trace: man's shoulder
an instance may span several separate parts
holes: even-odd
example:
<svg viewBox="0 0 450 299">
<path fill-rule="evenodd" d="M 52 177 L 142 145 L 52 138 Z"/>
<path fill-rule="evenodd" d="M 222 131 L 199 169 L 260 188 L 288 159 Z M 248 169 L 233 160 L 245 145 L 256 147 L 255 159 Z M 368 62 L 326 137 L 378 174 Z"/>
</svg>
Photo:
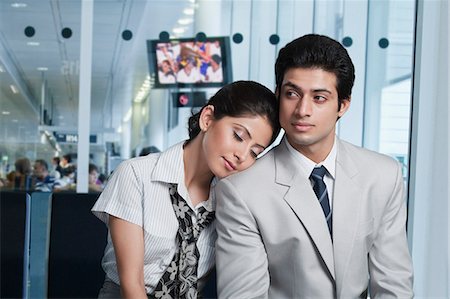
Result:
<svg viewBox="0 0 450 299">
<path fill-rule="evenodd" d="M 245 170 L 225 178 L 229 180 L 234 184 L 246 184 L 256 182 L 260 182 L 269 177 L 273 177 L 275 172 L 274 171 L 275 167 L 274 158 L 274 150 L 271 150 L 263 156 L 256 161 L 252 166 Z"/>
<path fill-rule="evenodd" d="M 388 155 L 355 145 L 351 143 L 341 140 L 339 140 L 338 151 L 338 161 L 342 161 L 342 157 L 351 159 L 354 163 L 360 167 L 368 170 L 372 170 L 378 168 L 396 168 L 398 164 L 398 161 L 392 157 Z"/>
</svg>

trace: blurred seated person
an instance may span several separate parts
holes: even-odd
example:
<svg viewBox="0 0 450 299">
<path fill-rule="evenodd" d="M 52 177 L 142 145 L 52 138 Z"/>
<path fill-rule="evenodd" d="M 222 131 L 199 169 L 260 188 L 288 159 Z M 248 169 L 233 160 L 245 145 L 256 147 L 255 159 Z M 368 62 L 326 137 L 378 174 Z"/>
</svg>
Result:
<svg viewBox="0 0 450 299">
<path fill-rule="evenodd" d="M 71 165 L 72 165 L 72 158 L 70 154 L 67 154 L 63 155 L 61 159 L 59 164 L 62 169 L 66 168 Z M 62 172 L 61 175 L 63 175 Z"/>
<path fill-rule="evenodd" d="M 3 178 L 0 177 L 0 189 L 7 186 L 7 180 Z"/>
<path fill-rule="evenodd" d="M 61 178 L 57 180 L 58 185 L 54 187 L 54 191 L 75 191 L 76 189 L 76 166 L 74 165 L 68 165 L 67 167 L 62 169 Z"/>
<path fill-rule="evenodd" d="M 25 157 L 16 160 L 15 165 L 15 170 L 7 174 L 6 188 L 17 190 L 30 190 L 32 183 L 32 170 L 31 163 L 29 159 Z"/>
<path fill-rule="evenodd" d="M 52 192 L 54 187 L 57 187 L 59 184 L 54 177 L 50 175 L 48 169 L 48 165 L 46 161 L 42 159 L 37 159 L 34 164 L 33 171 L 34 181 L 34 185 L 33 189 L 36 191 L 48 192 Z"/>
<path fill-rule="evenodd" d="M 104 187 L 101 181 L 99 179 L 99 172 L 97 166 L 94 164 L 90 163 L 89 166 L 89 179 L 88 181 L 89 185 L 88 190 L 89 188 L 89 192 L 102 192 Z"/>
<path fill-rule="evenodd" d="M 216 54 L 213 54 L 211 58 L 209 65 L 206 71 L 205 81 L 210 82 L 222 82 L 223 80 L 223 71 L 221 66 L 221 62 L 222 60 L 220 56 Z"/>
<path fill-rule="evenodd" d="M 53 157 L 52 160 L 52 168 L 50 171 L 50 175 L 54 176 L 56 180 L 57 179 L 60 179 L 62 175 L 62 169 L 63 169 L 60 165 L 61 159 L 58 157 Z"/>
<path fill-rule="evenodd" d="M 191 57 L 188 57 L 185 62 L 184 67 L 178 71 L 177 76 L 177 81 L 180 83 L 193 83 L 200 82 L 201 80 L 201 76 L 199 70 L 196 66 L 196 62 L 195 58 Z"/>
<path fill-rule="evenodd" d="M 167 60 L 163 60 L 160 66 L 158 73 L 158 77 L 159 81 L 161 84 L 165 84 L 176 83 L 176 78 L 171 65 L 169 61 Z"/>
</svg>

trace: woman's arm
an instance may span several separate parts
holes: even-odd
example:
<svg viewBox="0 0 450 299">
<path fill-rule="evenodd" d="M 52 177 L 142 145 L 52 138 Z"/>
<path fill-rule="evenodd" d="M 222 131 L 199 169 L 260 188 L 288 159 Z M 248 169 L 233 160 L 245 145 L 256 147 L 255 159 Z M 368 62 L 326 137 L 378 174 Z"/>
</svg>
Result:
<svg viewBox="0 0 450 299">
<path fill-rule="evenodd" d="M 136 299 L 140 298 L 147 299 L 144 283 L 144 240 L 142 227 L 119 218 L 110 215 L 109 220 L 109 226 L 115 252 L 120 282 L 121 291 L 123 298 L 131 298 Z"/>
</svg>

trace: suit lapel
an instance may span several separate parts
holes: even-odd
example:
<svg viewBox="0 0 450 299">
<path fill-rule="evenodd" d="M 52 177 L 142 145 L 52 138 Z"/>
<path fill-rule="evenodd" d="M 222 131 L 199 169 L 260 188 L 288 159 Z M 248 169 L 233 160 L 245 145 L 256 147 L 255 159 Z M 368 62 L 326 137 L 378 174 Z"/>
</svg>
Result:
<svg viewBox="0 0 450 299">
<path fill-rule="evenodd" d="M 336 165 L 336 178 L 334 186 L 333 207 L 333 238 L 336 276 L 336 285 L 338 298 L 341 292 L 343 280 L 348 264 L 349 264 L 357 231 L 361 201 L 359 199 L 362 195 L 362 190 L 356 184 L 354 179 L 358 172 L 356 165 L 353 161 L 350 154 L 346 150 L 342 142 L 338 140 L 338 147 Z"/>
<path fill-rule="evenodd" d="M 278 183 L 289 187 L 284 199 L 298 218 L 310 236 L 330 273 L 331 277 L 335 277 L 333 253 L 333 247 L 327 225 L 320 205 L 314 193 L 308 178 L 306 178 L 297 171 L 291 155 L 283 140 L 276 150 L 275 156 L 276 172 L 276 179 Z"/>
</svg>

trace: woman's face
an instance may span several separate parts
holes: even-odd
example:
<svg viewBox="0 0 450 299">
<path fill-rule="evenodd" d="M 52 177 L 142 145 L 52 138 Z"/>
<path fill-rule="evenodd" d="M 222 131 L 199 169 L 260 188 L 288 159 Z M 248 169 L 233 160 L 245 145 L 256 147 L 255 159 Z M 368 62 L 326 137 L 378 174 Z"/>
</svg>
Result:
<svg viewBox="0 0 450 299">
<path fill-rule="evenodd" d="M 89 184 L 95 184 L 97 181 L 99 175 L 97 171 L 96 170 L 92 170 L 89 174 Z"/>
<path fill-rule="evenodd" d="M 223 178 L 234 173 L 247 169 L 256 161 L 256 157 L 269 145 L 273 132 L 272 128 L 266 117 L 258 116 L 249 116 L 247 117 L 225 117 L 219 120 L 210 119 L 208 124 L 204 124 L 203 130 L 205 133 L 203 141 L 203 147 L 206 160 L 211 171 L 219 178 Z"/>
</svg>

